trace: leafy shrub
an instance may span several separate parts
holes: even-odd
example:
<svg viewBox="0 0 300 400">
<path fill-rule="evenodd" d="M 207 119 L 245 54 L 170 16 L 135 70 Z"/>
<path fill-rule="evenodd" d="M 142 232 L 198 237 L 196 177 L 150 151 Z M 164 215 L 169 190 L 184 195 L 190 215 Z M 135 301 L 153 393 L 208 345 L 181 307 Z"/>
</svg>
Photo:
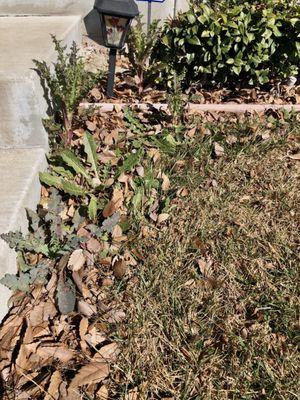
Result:
<svg viewBox="0 0 300 400">
<path fill-rule="evenodd" d="M 68 54 L 66 51 L 66 46 L 62 45 L 61 41 L 57 40 L 55 36 L 52 36 L 53 41 L 57 55 L 57 60 L 54 64 L 53 69 L 44 61 L 33 60 L 41 80 L 41 83 L 45 93 L 45 97 L 49 107 L 48 112 L 53 118 L 55 122 L 63 126 L 64 133 L 63 138 L 65 143 L 69 142 L 73 136 L 72 131 L 72 125 L 74 114 L 80 102 L 83 98 L 100 78 L 102 76 L 102 72 L 95 74 L 85 70 L 84 62 L 78 53 L 78 48 L 74 42 Z"/>
<path fill-rule="evenodd" d="M 139 16 L 136 21 L 136 25 L 131 28 L 128 37 L 127 42 L 128 48 L 127 55 L 133 68 L 138 80 L 138 84 L 139 94 L 142 93 L 147 79 L 152 76 L 157 66 L 150 62 L 150 59 L 153 49 L 158 41 L 160 36 L 160 29 L 158 26 L 158 21 L 156 20 L 152 22 L 147 33 L 143 29 L 144 24 L 142 22 Z"/>
<path fill-rule="evenodd" d="M 160 61 L 163 67 L 164 77 L 171 81 L 175 71 L 178 75 L 185 74 L 185 85 L 200 81 L 205 84 L 209 82 L 213 84 L 236 83 L 238 79 L 243 84 L 264 84 L 273 79 L 282 79 L 292 75 L 298 76 L 300 61 L 300 21 L 299 16 L 300 6 L 295 4 L 289 6 L 287 2 L 277 2 L 273 0 L 261 5 L 257 2 L 253 4 L 246 3 L 229 7 L 227 1 L 221 1 L 217 8 L 201 3 L 190 8 L 188 12 L 179 14 L 177 19 L 166 22 L 162 34 L 162 39 L 157 45 L 152 61 Z"/>
</svg>

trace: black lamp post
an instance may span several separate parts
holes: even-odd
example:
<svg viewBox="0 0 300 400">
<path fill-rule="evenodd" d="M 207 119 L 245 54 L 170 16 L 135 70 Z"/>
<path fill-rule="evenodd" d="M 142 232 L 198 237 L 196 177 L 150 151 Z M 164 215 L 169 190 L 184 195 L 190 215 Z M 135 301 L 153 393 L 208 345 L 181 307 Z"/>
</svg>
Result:
<svg viewBox="0 0 300 400">
<path fill-rule="evenodd" d="M 103 40 L 106 47 L 110 48 L 109 59 L 109 70 L 107 92 L 107 97 L 113 97 L 113 92 L 115 75 L 116 59 L 117 50 L 122 48 L 124 46 L 126 37 L 132 20 L 135 17 L 139 14 L 138 8 L 134 0 L 96 0 L 94 8 L 98 11 L 100 18 Z"/>
</svg>

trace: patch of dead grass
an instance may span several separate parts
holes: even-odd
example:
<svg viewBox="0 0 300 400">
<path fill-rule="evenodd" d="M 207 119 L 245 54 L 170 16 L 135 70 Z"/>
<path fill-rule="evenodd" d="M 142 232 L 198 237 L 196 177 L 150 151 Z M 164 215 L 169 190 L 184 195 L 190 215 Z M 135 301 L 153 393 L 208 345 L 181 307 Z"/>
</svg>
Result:
<svg viewBox="0 0 300 400">
<path fill-rule="evenodd" d="M 251 123 L 243 125 L 226 123 L 217 127 L 210 135 L 202 136 L 178 152 L 177 160 L 166 160 L 165 165 L 178 188 L 184 186 L 189 196 L 174 201 L 172 217 L 169 225 L 158 232 L 156 238 L 144 238 L 138 245 L 138 250 L 145 256 L 145 262 L 139 274 L 139 284 L 128 293 L 130 307 L 128 321 L 122 333 L 123 349 L 118 368 L 122 376 L 117 389 L 117 398 L 138 399 L 221 399 L 296 399 L 300 391 L 298 380 L 300 360 L 297 352 L 299 259 L 299 167 L 296 161 L 289 159 L 288 154 L 297 151 L 299 126 L 289 125 L 270 131 L 270 138 L 261 139 L 262 127 L 254 129 Z M 224 146 L 224 156 L 216 159 L 213 154 L 213 144 L 216 140 Z M 234 144 L 227 144 L 229 135 L 237 137 Z"/>
</svg>

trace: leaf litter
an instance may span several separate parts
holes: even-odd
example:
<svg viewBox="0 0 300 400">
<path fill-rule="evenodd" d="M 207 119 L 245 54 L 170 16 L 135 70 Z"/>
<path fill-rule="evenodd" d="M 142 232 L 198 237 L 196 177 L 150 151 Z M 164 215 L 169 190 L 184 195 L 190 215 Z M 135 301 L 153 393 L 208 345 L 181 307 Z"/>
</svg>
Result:
<svg viewBox="0 0 300 400">
<path fill-rule="evenodd" d="M 103 114 L 97 110 L 79 117 L 70 152 L 64 153 L 63 158 L 69 169 L 65 169 L 58 159 L 50 164 L 49 174 L 61 176 L 80 187 L 81 191 L 58 185 L 55 189 L 44 180 L 41 201 L 36 213 L 28 210 L 29 230 L 27 236 L 17 232 L 1 236 L 18 252 L 19 273 L 17 277 L 7 275 L 1 281 L 15 292 L 10 301 L 10 310 L 0 328 L 0 353 L 1 385 L 7 400 L 13 394 L 15 399 L 32 398 L 45 399 L 121 398 L 118 390 L 128 378 L 115 366 L 127 343 L 122 340 L 133 305 L 129 299 L 139 286 L 139 269 L 151 255 L 139 250 L 138 243 L 144 240 L 156 240 L 167 232 L 184 200 L 188 198 L 195 183 L 189 179 L 197 169 L 198 181 L 203 183 L 206 169 L 211 170 L 221 162 L 225 162 L 231 152 L 239 151 L 240 147 L 259 143 L 257 132 L 264 124 L 263 118 L 233 117 L 230 122 L 231 126 L 248 123 L 247 135 L 238 136 L 238 132 L 223 133 L 215 132 L 216 126 L 227 125 L 227 116 L 210 114 L 187 117 L 187 132 L 195 132 L 185 137 L 178 135 L 170 124 L 170 116 L 147 112 L 136 114 L 129 110 Z M 197 261 L 200 274 L 205 277 L 208 286 L 218 287 L 219 283 L 214 281 L 212 260 L 206 257 L 205 244 L 198 240 L 196 244 L 203 254 Z M 284 117 L 272 118 L 269 128 L 272 141 L 279 133 L 286 135 Z M 137 398 L 145 389 L 131 388 L 124 398 Z M 298 142 L 294 139 L 289 141 L 288 154 L 297 154 Z M 212 179 L 206 183 L 211 195 L 218 187 L 212 173 Z M 182 347 L 181 352 L 187 360 L 194 356 Z M 197 285 L 197 278 L 189 279 L 188 288 Z M 93 198 L 88 195 L 89 187 L 93 192 Z M 194 146 L 199 153 L 190 151 Z M 84 135 L 86 127 L 91 133 Z"/>
</svg>

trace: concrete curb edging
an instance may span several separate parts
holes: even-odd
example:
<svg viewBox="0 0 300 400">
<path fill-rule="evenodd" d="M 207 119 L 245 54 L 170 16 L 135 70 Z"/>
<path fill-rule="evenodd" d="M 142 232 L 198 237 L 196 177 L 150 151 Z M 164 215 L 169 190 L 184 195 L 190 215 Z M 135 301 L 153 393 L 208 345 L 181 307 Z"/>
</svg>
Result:
<svg viewBox="0 0 300 400">
<path fill-rule="evenodd" d="M 283 105 L 246 103 L 240 104 L 232 104 L 234 103 L 226 104 L 199 104 L 189 103 L 186 107 L 187 111 L 202 112 L 216 112 L 235 113 L 258 112 L 265 112 L 269 110 L 285 110 L 289 111 L 300 112 L 300 105 L 295 105 L 287 104 Z M 90 109 L 88 108 L 98 109 L 102 112 L 111 112 L 115 110 L 121 110 L 127 107 L 132 107 L 136 108 L 140 110 L 148 110 L 152 108 L 159 110 L 167 110 L 169 106 L 165 103 L 152 103 L 154 104 L 146 103 L 81 103 L 80 107 L 84 109 Z"/>
</svg>

